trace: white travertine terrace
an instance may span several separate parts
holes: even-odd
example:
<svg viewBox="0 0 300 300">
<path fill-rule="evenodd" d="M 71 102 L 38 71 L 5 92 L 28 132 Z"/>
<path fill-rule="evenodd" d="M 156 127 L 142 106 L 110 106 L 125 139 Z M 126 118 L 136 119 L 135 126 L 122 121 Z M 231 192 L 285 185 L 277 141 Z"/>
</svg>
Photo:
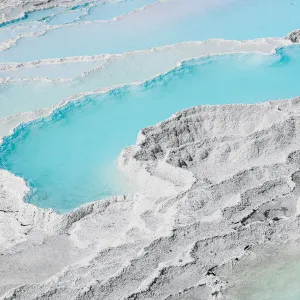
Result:
<svg viewBox="0 0 300 300">
<path fill-rule="evenodd" d="M 257 247 L 279 246 L 299 238 L 300 151 L 299 146 L 300 99 L 278 101 L 248 105 L 202 106 L 178 112 L 168 120 L 140 131 L 136 146 L 125 149 L 120 156 L 120 167 L 146 187 L 144 192 L 87 204 L 66 215 L 58 215 L 50 210 L 42 210 L 22 201 L 27 189 L 23 180 L 1 170 L 1 204 L 0 212 L 2 229 L 0 263 L 7 266 L 1 270 L 0 289 L 5 294 L 2 299 L 206 299 L 221 299 L 222 294 L 226 295 L 227 277 L 221 279 L 217 274 L 228 264 L 232 264 Z"/>
<path fill-rule="evenodd" d="M 24 202 L 24 198 L 29 189 L 23 180 L 4 170 L 0 171 L 0 299 L 90 299 L 213 300 L 228 299 L 227 288 L 234 285 L 234 281 L 225 270 L 229 268 L 239 268 L 239 262 L 262 248 L 285 247 L 299 241 L 300 191 L 300 97 L 289 100 L 245 105 L 199 106 L 179 112 L 169 119 L 151 127 L 142 129 L 135 145 L 124 149 L 119 158 L 119 166 L 127 176 L 133 178 L 141 191 L 135 194 L 121 196 L 86 204 L 67 214 L 60 215 L 49 209 L 45 210 Z M 185 43 L 144 51 L 131 52 L 121 55 L 69 58 L 39 61 L 21 64 L 1 64 L 1 71 L 11 75 L 7 82 L 50 80 L 57 82 L 61 80 L 43 76 L 36 78 L 26 74 L 25 69 L 42 68 L 47 74 L 47 67 L 67 63 L 88 63 L 99 61 L 100 65 L 68 80 L 84 79 L 95 73 L 100 79 L 110 66 L 120 70 L 134 59 L 152 63 L 150 71 L 135 79 L 137 71 L 133 65 L 130 75 L 126 74 L 130 82 L 140 82 L 166 72 L 185 60 L 208 55 L 257 52 L 268 54 L 273 53 L 276 49 L 299 41 L 299 32 L 295 31 L 286 39 L 260 39 L 253 41 L 240 41 L 211 40 L 204 42 Z M 125 83 L 121 71 L 116 78 L 108 78 L 101 88 L 92 89 L 64 100 L 40 107 L 35 110 L 6 117 L 0 120 L 0 137 L 5 136 L 22 122 L 27 122 L 51 113 L 57 107 L 86 94 L 100 92 Z M 6 1 L 0 3 L 2 22 L 23 16 L 22 11 L 68 4 L 69 1 L 26 1 Z M 22 70 L 24 75 L 15 78 L 14 73 Z"/>
<path fill-rule="evenodd" d="M 107 54 L 92 56 L 66 57 L 57 59 L 47 59 L 29 62 L 15 63 L 4 63 L 0 64 L 0 78 L 15 79 L 13 78 L 23 79 L 27 78 L 31 80 L 41 78 L 50 80 L 52 75 L 55 80 L 55 75 L 52 74 L 53 70 L 49 71 L 49 77 L 41 75 L 37 76 L 31 76 L 26 74 L 26 70 L 36 69 L 38 74 L 38 69 L 67 64 L 75 64 L 104 63 L 109 66 L 112 62 L 128 60 L 126 68 L 130 68 L 130 64 L 134 66 L 135 61 L 141 64 L 147 64 L 147 60 L 154 60 L 154 67 L 158 68 L 155 75 L 165 72 L 185 60 L 207 56 L 237 53 L 251 53 L 270 54 L 274 53 L 277 48 L 288 46 L 294 43 L 287 38 L 259 38 L 254 40 L 247 40 L 241 41 L 218 39 L 212 39 L 203 41 L 185 42 L 144 50 L 131 51 L 121 54 Z M 92 69 L 88 72 L 81 74 L 81 78 L 100 68 Z M 150 62 L 146 67 L 150 68 Z M 161 65 L 157 66 L 158 62 Z M 25 72 L 20 74 L 20 71 Z"/>
</svg>

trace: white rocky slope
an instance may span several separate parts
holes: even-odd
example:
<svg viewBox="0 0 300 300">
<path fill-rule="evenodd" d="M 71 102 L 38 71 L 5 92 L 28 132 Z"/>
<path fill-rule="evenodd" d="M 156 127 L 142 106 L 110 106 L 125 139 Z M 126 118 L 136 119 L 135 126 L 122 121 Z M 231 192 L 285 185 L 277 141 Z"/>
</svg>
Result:
<svg viewBox="0 0 300 300">
<path fill-rule="evenodd" d="M 201 106 L 179 112 L 166 121 L 142 130 L 138 138 L 137 145 L 124 150 L 120 157 L 120 167 L 142 185 L 147 187 L 144 193 L 111 199 L 88 204 L 67 215 L 60 216 L 49 210 L 41 210 L 22 201 L 26 188 L 23 181 L 4 171 L 2 175 L 0 202 L 1 249 L 0 262 L 0 285 L 1 299 L 109 299 L 113 300 L 126 299 L 202 300 L 227 298 L 226 286 L 231 284 L 228 276 L 217 277 L 226 264 L 234 267 L 244 255 L 262 246 L 282 245 L 299 239 L 300 155 L 300 98 L 284 101 L 275 101 L 252 105 Z"/>
</svg>

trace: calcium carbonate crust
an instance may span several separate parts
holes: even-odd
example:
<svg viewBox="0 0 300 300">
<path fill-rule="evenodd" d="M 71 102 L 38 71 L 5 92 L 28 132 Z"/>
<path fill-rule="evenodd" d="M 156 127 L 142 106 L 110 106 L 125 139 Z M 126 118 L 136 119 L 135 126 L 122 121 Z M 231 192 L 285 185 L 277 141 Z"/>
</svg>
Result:
<svg viewBox="0 0 300 300">
<path fill-rule="evenodd" d="M 136 145 L 125 149 L 120 156 L 120 168 L 146 189 L 139 193 L 87 204 L 66 215 L 59 215 L 51 210 L 43 210 L 24 203 L 23 198 L 28 190 L 23 180 L 5 171 L 1 171 L 0 218 L 1 233 L 0 238 L 0 285 L 1 299 L 149 299 L 172 300 L 177 299 L 196 300 L 229 299 L 225 289 L 233 283 L 221 272 L 227 265 L 234 269 L 244 257 L 262 247 L 268 248 L 298 242 L 300 236 L 299 225 L 300 203 L 300 98 L 283 101 L 273 101 L 249 105 L 199 106 L 176 113 L 169 119 L 154 126 L 141 130 Z"/>
</svg>

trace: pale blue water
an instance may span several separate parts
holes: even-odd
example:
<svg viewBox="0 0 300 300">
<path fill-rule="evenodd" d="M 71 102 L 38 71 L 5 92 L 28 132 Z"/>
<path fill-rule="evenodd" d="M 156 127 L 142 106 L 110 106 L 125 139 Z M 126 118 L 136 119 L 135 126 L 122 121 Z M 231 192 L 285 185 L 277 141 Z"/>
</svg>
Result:
<svg viewBox="0 0 300 300">
<path fill-rule="evenodd" d="M 67 9 L 60 7 L 56 7 L 52 8 L 33 11 L 26 14 L 25 17 L 26 22 L 39 21 L 43 20 L 44 19 L 50 18 L 50 17 L 62 12 L 63 12 Z"/>
<path fill-rule="evenodd" d="M 15 61 L 28 61 L 46 58 L 55 58 L 67 56 L 92 55 L 103 53 L 121 53 L 132 50 L 143 49 L 186 41 L 199 40 L 204 40 L 208 38 L 243 39 L 251 39 L 261 37 L 285 36 L 291 31 L 300 27 L 299 13 L 300 9 L 300 0 L 222 0 L 216 7 L 208 2 L 206 11 L 203 13 L 201 9 L 203 2 L 192 0 L 181 1 L 176 0 L 164 8 L 147 10 L 133 16 L 128 16 L 114 22 L 103 23 L 79 24 L 50 31 L 41 37 L 29 37 L 21 39 L 16 46 L 0 53 L 0 62 Z M 190 12 L 185 12 L 190 5 Z"/>
<path fill-rule="evenodd" d="M 129 1 L 113 2 L 101 2 L 96 4 L 95 6 L 91 7 L 87 15 L 84 16 L 80 19 L 83 21 L 107 20 L 113 19 L 114 17 L 126 14 L 134 10 L 138 9 L 147 5 L 155 2 L 157 0 L 127 0 Z"/>
<path fill-rule="evenodd" d="M 35 21 L 45 25 L 59 25 L 71 23 L 71 22 L 94 21 L 102 20 L 107 21 L 121 15 L 125 14 L 149 4 L 153 3 L 157 0 L 122 0 L 124 1 L 109 2 L 99 1 L 93 5 L 88 2 L 71 7 L 57 7 L 32 11 L 25 13 L 23 17 L 6 22 L 0 23 L 0 28 L 5 28 L 13 26 L 15 27 L 19 25 L 32 25 Z"/>
<path fill-rule="evenodd" d="M 44 208 L 51 207 L 61 212 L 70 210 L 86 202 L 100 199 L 125 192 L 127 188 L 115 181 L 116 171 L 114 162 L 123 148 L 134 143 L 139 130 L 167 118 L 173 113 L 181 109 L 201 104 L 250 103 L 272 99 L 287 98 L 299 95 L 300 46 L 295 46 L 279 50 L 278 54 L 273 56 L 253 55 L 231 55 L 199 60 L 187 63 L 184 66 L 139 87 L 129 87 L 115 90 L 107 94 L 90 97 L 59 110 L 50 118 L 35 122 L 18 129 L 14 135 L 6 139 L 1 148 L 0 164 L 4 168 L 26 179 L 35 191 L 28 201 Z"/>
<path fill-rule="evenodd" d="M 56 15 L 49 19 L 51 20 L 47 21 L 47 25 L 56 25 L 67 24 L 73 22 L 75 22 L 80 19 L 79 18 L 83 16 L 85 12 L 85 9 L 77 9 L 73 10 L 68 10 L 62 13 Z"/>
<path fill-rule="evenodd" d="M 157 0 L 127 0 L 125 1 L 109 2 L 101 1 L 97 2 L 94 6 L 88 5 L 77 6 L 67 10 L 64 12 L 51 17 L 49 21 L 47 21 L 47 25 L 56 25 L 67 24 L 73 22 L 97 21 L 101 20 L 106 21 L 110 20 L 121 15 L 123 15 L 140 8 L 144 6 L 152 3 Z"/>
</svg>

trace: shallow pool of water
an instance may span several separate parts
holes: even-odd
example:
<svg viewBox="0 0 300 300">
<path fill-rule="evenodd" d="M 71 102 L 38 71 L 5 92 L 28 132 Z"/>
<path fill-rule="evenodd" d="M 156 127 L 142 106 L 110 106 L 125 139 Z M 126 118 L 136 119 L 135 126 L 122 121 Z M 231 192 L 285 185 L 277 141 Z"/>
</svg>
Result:
<svg viewBox="0 0 300 300">
<path fill-rule="evenodd" d="M 69 56 L 93 55 L 104 53 L 123 53 L 127 51 L 154 47 L 186 41 L 201 40 L 212 38 L 239 39 L 238 40 L 262 37 L 286 36 L 290 31 L 300 27 L 300 22 L 298 14 L 300 10 L 300 0 L 216 0 L 210 1 L 188 0 L 184 1 L 175 0 L 173 1 L 163 1 L 138 12 L 121 18 L 117 21 L 102 23 L 96 22 L 82 23 L 53 30 L 39 37 L 25 37 L 18 41 L 16 45 L 7 50 L 0 53 L 0 62 L 21 61 L 28 61 L 46 58 L 55 58 Z"/>
<path fill-rule="evenodd" d="M 272 99 L 287 98 L 299 95 L 299 80 L 297 75 L 300 67 L 300 46 L 294 46 L 280 50 L 277 55 L 228 55 L 197 60 L 185 64 L 180 68 L 140 86 L 131 86 L 115 90 L 107 94 L 87 97 L 82 101 L 72 103 L 57 111 L 49 118 L 37 121 L 18 129 L 14 135 L 5 139 L 1 149 L 0 163 L 2 167 L 26 179 L 33 192 L 28 201 L 44 208 L 51 207 L 61 212 L 68 211 L 86 202 L 105 198 L 114 195 L 128 192 L 126 185 L 121 184 L 122 180 L 116 179 L 118 173 L 114 162 L 123 148 L 134 143 L 140 129 L 165 119 L 178 110 L 201 104 L 250 103 Z"/>
</svg>

